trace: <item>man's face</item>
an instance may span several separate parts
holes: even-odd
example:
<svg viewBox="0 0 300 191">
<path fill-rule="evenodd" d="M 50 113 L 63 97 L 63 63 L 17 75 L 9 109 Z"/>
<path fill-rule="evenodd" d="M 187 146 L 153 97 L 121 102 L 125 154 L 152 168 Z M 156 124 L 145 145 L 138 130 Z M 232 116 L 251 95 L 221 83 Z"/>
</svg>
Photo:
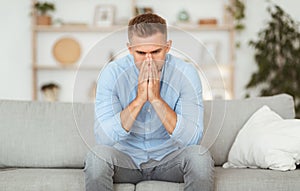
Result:
<svg viewBox="0 0 300 191">
<path fill-rule="evenodd" d="M 131 54 L 133 55 L 135 63 L 139 70 L 141 66 L 144 61 L 145 61 L 147 57 L 151 57 L 157 66 L 158 70 L 161 70 L 163 66 L 167 52 L 170 50 L 171 45 L 171 41 L 166 42 L 164 35 L 158 32 L 151 36 L 147 37 L 140 37 L 133 35 L 132 39 L 130 44 L 128 44 L 128 48 Z"/>
</svg>

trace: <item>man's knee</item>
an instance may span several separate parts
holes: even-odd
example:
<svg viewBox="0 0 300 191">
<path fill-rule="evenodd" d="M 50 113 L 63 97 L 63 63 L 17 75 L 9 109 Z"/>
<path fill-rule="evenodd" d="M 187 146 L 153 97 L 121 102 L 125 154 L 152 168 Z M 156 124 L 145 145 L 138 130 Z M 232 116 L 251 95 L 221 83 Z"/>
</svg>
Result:
<svg viewBox="0 0 300 191">
<path fill-rule="evenodd" d="M 106 155 L 109 155 L 109 150 L 110 150 L 107 146 L 103 145 L 97 145 L 95 146 L 89 150 L 86 156 L 86 161 L 98 159 L 102 159 L 106 158 Z"/>
<path fill-rule="evenodd" d="M 194 171 L 199 172 L 200 171 L 205 173 L 206 172 L 210 174 L 212 173 L 214 166 L 214 162 L 208 149 L 200 145 L 194 145 L 187 147 L 185 150 L 186 154 L 185 154 L 187 162 L 188 163 L 187 166 L 191 169 L 196 170 Z"/>
<path fill-rule="evenodd" d="M 205 147 L 198 145 L 192 145 L 194 146 L 187 147 L 185 150 L 185 161 L 186 159 L 185 166 L 185 173 L 186 171 L 185 181 L 190 183 L 191 187 L 192 191 L 193 190 L 201 188 L 203 190 L 213 190 L 214 172 L 214 163 L 211 156 L 209 151 Z"/>
<path fill-rule="evenodd" d="M 104 145 L 98 145 L 94 147 L 88 152 L 88 153 L 86 157 L 86 163 L 90 163 L 94 165 L 107 165 L 113 168 L 116 166 L 125 168 L 134 169 L 136 168 L 132 160 L 129 156 L 118 150 L 113 147 L 108 146 Z"/>
<path fill-rule="evenodd" d="M 87 153 L 85 160 L 85 171 L 90 170 L 88 169 L 93 169 L 93 171 L 97 169 L 99 172 L 108 170 L 108 168 L 112 168 L 112 166 L 107 160 L 112 151 L 109 150 L 112 150 L 108 147 L 103 145 L 98 145 L 94 147 Z"/>
<path fill-rule="evenodd" d="M 101 159 L 105 159 L 109 157 L 109 156 L 113 156 L 116 151 L 115 152 L 115 148 L 109 146 L 103 145 L 98 145 L 94 146 L 87 154 L 87 157 L 90 157 L 95 156 Z"/>
</svg>

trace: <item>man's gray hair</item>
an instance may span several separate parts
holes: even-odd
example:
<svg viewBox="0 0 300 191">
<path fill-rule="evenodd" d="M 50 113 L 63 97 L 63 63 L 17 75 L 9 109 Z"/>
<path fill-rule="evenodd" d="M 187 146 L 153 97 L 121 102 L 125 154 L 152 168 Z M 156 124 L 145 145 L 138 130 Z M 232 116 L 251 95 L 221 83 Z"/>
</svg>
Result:
<svg viewBox="0 0 300 191">
<path fill-rule="evenodd" d="M 158 15 L 150 13 L 145 13 L 147 14 L 142 14 L 135 17 L 129 21 L 128 28 L 128 38 L 130 43 L 133 36 L 134 35 L 135 35 L 139 37 L 148 37 L 155 34 L 159 32 L 165 36 L 165 39 L 167 39 L 167 30 L 166 21 Z"/>
</svg>

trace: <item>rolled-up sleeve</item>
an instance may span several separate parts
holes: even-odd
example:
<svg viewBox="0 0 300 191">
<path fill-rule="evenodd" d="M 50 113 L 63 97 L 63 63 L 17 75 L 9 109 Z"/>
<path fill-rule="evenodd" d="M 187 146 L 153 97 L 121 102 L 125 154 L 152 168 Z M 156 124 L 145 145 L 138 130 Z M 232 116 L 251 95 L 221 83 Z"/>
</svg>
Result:
<svg viewBox="0 0 300 191">
<path fill-rule="evenodd" d="M 97 84 L 96 98 L 95 109 L 95 119 L 94 132 L 95 130 L 96 141 L 98 144 L 113 145 L 119 141 L 126 138 L 129 133 L 123 128 L 121 123 L 120 114 L 123 109 L 122 107 L 115 88 L 117 80 L 117 76 L 115 76 L 113 69 L 113 63 L 112 66 L 109 66 L 104 69 L 101 74 Z"/>
<path fill-rule="evenodd" d="M 171 138 L 179 144 L 179 146 L 184 146 L 198 144 L 202 137 L 203 129 L 203 109 L 202 92 L 202 88 L 200 79 L 197 71 L 191 65 L 183 72 L 181 80 L 181 84 L 179 92 L 179 98 L 177 102 L 175 107 L 175 111 L 177 115 L 177 119 L 176 126 L 171 136 Z"/>
</svg>

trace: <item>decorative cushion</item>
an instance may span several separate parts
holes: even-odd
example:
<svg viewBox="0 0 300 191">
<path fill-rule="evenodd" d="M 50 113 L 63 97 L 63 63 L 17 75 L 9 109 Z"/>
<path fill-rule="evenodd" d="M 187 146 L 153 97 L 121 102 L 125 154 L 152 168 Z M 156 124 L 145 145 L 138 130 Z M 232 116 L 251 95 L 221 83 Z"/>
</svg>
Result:
<svg viewBox="0 0 300 191">
<path fill-rule="evenodd" d="M 226 162 L 228 158 L 228 154 L 237 135 L 240 130 L 254 112 L 256 111 L 264 105 L 266 105 L 285 119 L 292 119 L 295 117 L 293 97 L 289 95 L 285 94 L 279 94 L 279 95 L 264 97 L 255 97 L 246 99 L 226 100 L 222 100 L 204 101 L 204 134 L 201 143 L 204 147 L 209 148 L 212 156 L 217 166 L 222 165 Z"/>
<path fill-rule="evenodd" d="M 267 106 L 264 106 L 254 113 L 239 132 L 233 144 L 228 157 L 228 162 L 223 165 L 224 168 L 231 168 L 229 167 L 242 168 L 246 167 L 255 168 L 269 168 L 275 170 L 279 170 L 283 171 L 296 169 L 296 163 L 299 163 L 300 159 L 300 120 L 293 119 L 287 120 L 282 119 L 278 114 L 273 111 Z"/>
</svg>

